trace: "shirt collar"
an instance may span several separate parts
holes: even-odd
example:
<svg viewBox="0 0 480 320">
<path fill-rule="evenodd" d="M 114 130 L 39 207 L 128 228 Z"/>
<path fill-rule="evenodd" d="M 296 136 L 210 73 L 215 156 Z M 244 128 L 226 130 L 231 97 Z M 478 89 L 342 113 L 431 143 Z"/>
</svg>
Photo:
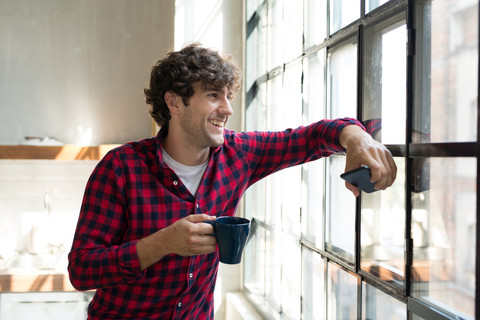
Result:
<svg viewBox="0 0 480 320">
<path fill-rule="evenodd" d="M 167 127 L 168 126 L 162 126 L 160 130 L 158 132 L 155 138 L 157 147 L 156 148 L 156 152 L 157 158 L 162 167 L 167 167 L 167 166 L 163 160 L 162 149 L 162 142 L 164 138 L 168 134 Z"/>
</svg>

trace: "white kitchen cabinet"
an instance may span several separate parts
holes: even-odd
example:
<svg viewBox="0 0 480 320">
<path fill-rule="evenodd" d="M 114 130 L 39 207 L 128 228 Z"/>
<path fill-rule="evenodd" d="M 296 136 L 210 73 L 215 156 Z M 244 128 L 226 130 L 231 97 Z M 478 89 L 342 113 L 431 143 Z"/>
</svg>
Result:
<svg viewBox="0 0 480 320">
<path fill-rule="evenodd" d="M 92 294 L 79 292 L 36 292 L 34 293 L 4 293 L 0 294 L 0 320 L 29 320 L 33 319 L 38 320 L 82 320 L 87 319 L 86 312 L 89 301 Z"/>
</svg>

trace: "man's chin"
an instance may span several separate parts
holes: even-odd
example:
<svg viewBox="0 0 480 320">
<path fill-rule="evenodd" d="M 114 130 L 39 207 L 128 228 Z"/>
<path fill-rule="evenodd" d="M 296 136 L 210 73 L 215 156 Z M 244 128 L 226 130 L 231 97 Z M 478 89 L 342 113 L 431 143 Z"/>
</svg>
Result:
<svg viewBox="0 0 480 320">
<path fill-rule="evenodd" d="M 211 147 L 217 147 L 221 146 L 224 142 L 224 137 L 223 135 L 220 137 L 216 137 L 212 139 L 211 143 Z"/>
<path fill-rule="evenodd" d="M 211 147 L 217 147 L 221 146 L 224 142 L 223 138 L 221 141 L 217 141 L 211 145 L 213 146 Z"/>
</svg>

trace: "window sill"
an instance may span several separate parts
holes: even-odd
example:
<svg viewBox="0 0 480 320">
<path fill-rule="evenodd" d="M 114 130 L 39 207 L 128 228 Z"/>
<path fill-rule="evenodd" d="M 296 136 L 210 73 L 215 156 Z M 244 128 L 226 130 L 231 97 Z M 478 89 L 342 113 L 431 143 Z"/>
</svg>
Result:
<svg viewBox="0 0 480 320">
<path fill-rule="evenodd" d="M 252 305 L 248 301 L 241 292 L 226 293 L 226 307 L 225 320 L 259 320 L 263 319 L 256 311 Z"/>
</svg>

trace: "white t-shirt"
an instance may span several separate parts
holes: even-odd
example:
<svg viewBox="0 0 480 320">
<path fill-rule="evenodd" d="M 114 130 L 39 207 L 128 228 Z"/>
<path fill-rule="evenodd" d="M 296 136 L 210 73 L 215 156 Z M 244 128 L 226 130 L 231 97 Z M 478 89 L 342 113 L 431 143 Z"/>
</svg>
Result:
<svg viewBox="0 0 480 320">
<path fill-rule="evenodd" d="M 200 165 L 194 166 L 190 166 L 184 165 L 176 161 L 172 158 L 162 149 L 162 154 L 164 162 L 172 169 L 174 170 L 177 175 L 190 192 L 192 195 L 196 196 L 197 190 L 208 163 L 208 161 Z"/>
</svg>

